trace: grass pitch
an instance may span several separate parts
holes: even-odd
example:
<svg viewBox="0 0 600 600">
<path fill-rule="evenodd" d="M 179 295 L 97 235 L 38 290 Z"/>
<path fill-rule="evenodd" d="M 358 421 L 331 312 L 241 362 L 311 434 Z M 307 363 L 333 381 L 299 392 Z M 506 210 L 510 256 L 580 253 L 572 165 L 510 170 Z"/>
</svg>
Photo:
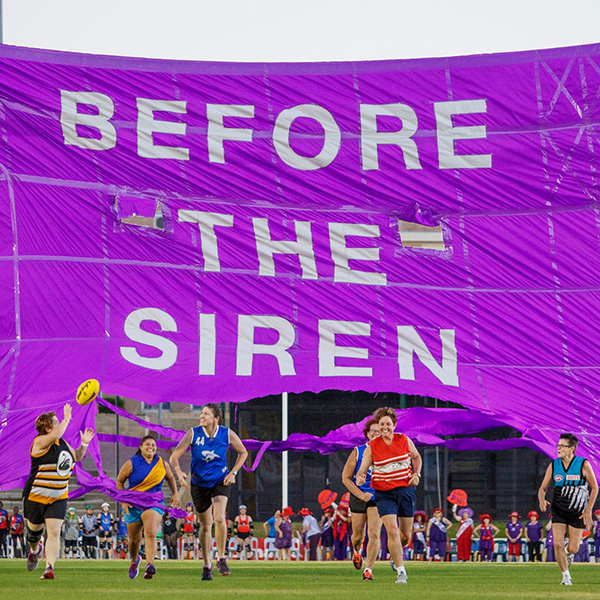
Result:
<svg viewBox="0 0 600 600">
<path fill-rule="evenodd" d="M 324 600 L 375 599 L 381 600 L 396 596 L 403 599 L 433 600 L 498 599 L 507 600 L 567 598 L 597 600 L 600 596 L 600 564 L 576 564 L 571 569 L 574 582 L 573 587 L 560 586 L 560 573 L 556 564 L 448 563 L 407 563 L 408 585 L 395 585 L 395 575 L 387 563 L 376 564 L 373 583 L 363 582 L 361 572 L 355 570 L 351 563 L 326 563 L 230 562 L 231 576 L 220 577 L 215 570 L 214 582 L 201 582 L 201 562 L 156 562 L 157 574 L 153 580 L 144 580 L 142 569 L 137 580 L 128 580 L 128 561 L 99 560 L 95 561 L 63 560 L 57 563 L 55 581 L 40 581 L 43 561 L 34 573 L 26 572 L 25 560 L 0 560 L 0 596 L 7 600 L 97 600 L 127 600 L 152 594 L 161 599 L 180 600 L 247 598 L 251 599 L 320 598 Z"/>
</svg>

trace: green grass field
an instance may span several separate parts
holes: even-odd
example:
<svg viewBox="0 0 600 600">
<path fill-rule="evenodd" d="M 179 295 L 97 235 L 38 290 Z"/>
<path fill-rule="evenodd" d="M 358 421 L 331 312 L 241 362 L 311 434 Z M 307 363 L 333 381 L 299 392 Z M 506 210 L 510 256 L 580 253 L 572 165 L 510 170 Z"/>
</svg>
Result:
<svg viewBox="0 0 600 600">
<path fill-rule="evenodd" d="M 213 582 L 201 582 L 201 563 L 157 561 L 157 576 L 152 580 L 144 580 L 141 573 L 137 580 L 129 580 L 127 575 L 128 561 L 58 561 L 55 581 L 41 581 L 42 564 L 34 573 L 27 573 L 24 560 L 0 560 L 0 595 L 3 600 L 54 600 L 128 600 L 140 594 L 156 593 L 158 598 L 177 600 L 205 598 L 225 599 L 232 598 L 321 598 L 325 600 L 388 598 L 393 595 L 407 599 L 431 600 L 528 599 L 570 598 L 595 600 L 600 597 L 600 564 L 574 565 L 571 570 L 574 581 L 573 587 L 559 586 L 560 574 L 556 564 L 407 563 L 409 585 L 395 585 L 395 575 L 387 564 L 382 563 L 375 566 L 373 583 L 363 582 L 361 573 L 355 570 L 350 563 L 279 563 L 231 562 L 231 576 L 225 577 L 216 575 Z"/>
</svg>

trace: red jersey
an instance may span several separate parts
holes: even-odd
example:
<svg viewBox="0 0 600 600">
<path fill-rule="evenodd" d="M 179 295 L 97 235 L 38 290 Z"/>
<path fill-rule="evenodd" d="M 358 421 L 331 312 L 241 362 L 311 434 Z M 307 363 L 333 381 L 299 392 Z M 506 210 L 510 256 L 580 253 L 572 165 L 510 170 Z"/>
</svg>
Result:
<svg viewBox="0 0 600 600">
<path fill-rule="evenodd" d="M 184 519 L 183 528 L 183 533 L 193 533 L 194 531 L 194 518 L 195 514 L 192 512 L 193 513 L 188 513 Z"/>
<path fill-rule="evenodd" d="M 243 515 L 238 515 L 238 532 L 241 533 L 249 533 L 250 531 L 250 520 L 248 515 L 242 516 Z"/>
<path fill-rule="evenodd" d="M 408 487 L 412 472 L 412 466 L 408 438 L 403 434 L 394 433 L 390 446 L 385 442 L 382 436 L 377 437 L 369 442 L 373 462 L 371 484 L 374 490 L 385 491 L 400 487 Z"/>
</svg>

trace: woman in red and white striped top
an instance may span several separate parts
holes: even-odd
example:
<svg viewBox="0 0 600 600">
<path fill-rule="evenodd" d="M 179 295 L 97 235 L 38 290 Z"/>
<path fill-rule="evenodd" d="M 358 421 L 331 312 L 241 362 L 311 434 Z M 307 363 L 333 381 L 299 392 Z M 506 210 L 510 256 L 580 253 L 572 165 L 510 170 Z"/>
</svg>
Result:
<svg viewBox="0 0 600 600">
<path fill-rule="evenodd" d="M 371 484 L 375 492 L 375 501 L 383 523 L 388 533 L 388 546 L 398 573 L 396 583 L 407 583 L 407 577 L 403 562 L 402 543 L 409 543 L 412 533 L 415 498 L 414 486 L 419 485 L 422 460 L 412 440 L 403 434 L 394 432 L 397 421 L 396 411 L 392 408 L 383 407 L 376 410 L 373 416 L 379 425 L 380 436 L 370 441 L 364 453 L 362 462 L 356 478 L 359 486 L 363 483 L 368 469 L 372 466 Z M 400 529 L 398 525 L 398 517 L 400 521 Z"/>
</svg>

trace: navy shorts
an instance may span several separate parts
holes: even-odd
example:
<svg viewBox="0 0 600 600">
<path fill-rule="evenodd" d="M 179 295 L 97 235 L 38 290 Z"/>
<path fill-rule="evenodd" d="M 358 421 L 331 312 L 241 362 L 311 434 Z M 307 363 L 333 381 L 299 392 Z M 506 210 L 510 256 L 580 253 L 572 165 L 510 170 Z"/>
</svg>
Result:
<svg viewBox="0 0 600 600">
<path fill-rule="evenodd" d="M 394 515 L 405 518 L 414 517 L 415 500 L 416 496 L 414 485 L 406 487 L 398 487 L 388 491 L 375 490 L 375 494 L 374 499 L 376 503 L 379 514 L 382 517 L 386 515 Z"/>
</svg>

